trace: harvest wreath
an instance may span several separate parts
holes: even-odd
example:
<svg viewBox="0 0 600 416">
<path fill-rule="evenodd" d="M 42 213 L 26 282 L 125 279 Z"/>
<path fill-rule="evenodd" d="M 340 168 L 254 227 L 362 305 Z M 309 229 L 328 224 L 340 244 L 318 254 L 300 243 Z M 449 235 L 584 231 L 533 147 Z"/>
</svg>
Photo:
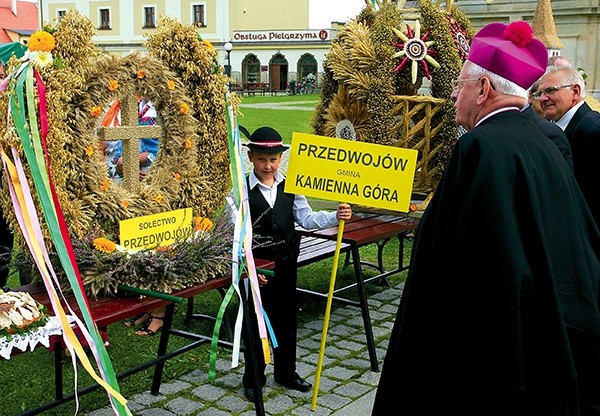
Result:
<svg viewBox="0 0 600 416">
<path fill-rule="evenodd" d="M 87 293 L 113 292 L 120 283 L 147 289 L 168 292 L 228 273 L 232 233 L 220 212 L 229 188 L 227 140 L 224 104 L 227 80 L 216 60 L 216 54 L 210 43 L 201 40 L 192 26 L 185 26 L 171 19 L 161 19 L 156 32 L 148 42 L 149 53 L 135 53 L 125 56 L 103 54 L 92 42 L 94 25 L 76 11 L 68 11 L 54 27 L 47 27 L 36 37 L 44 40 L 44 47 L 53 59 L 33 61 L 40 76 L 34 98 L 36 102 L 45 101 L 45 114 L 37 114 L 38 119 L 47 118 L 46 156 L 51 178 L 68 228 Z M 159 152 L 148 174 L 139 184 L 139 192 L 132 192 L 110 179 L 97 134 L 102 113 L 116 100 L 126 101 L 134 96 L 143 96 L 155 105 L 161 130 Z M 213 218 L 216 226 L 202 231 L 202 236 L 173 244 L 169 250 L 146 250 L 137 254 L 99 251 L 93 244 L 94 239 L 105 238 L 117 241 L 120 220 L 187 207 L 192 207 L 194 218 Z M 12 147 L 23 158 L 22 138 L 17 133 L 14 122 L 0 123 L 0 145 L 7 155 Z M 4 182 L 0 201 L 2 209 L 14 230 L 19 229 L 7 186 Z M 0 97 L 0 114 L 7 114 L 11 96 L 18 87 L 15 76 Z M 22 64 L 13 57 L 9 63 L 10 73 L 17 71 Z M 31 193 L 39 213 L 41 203 L 38 195 Z M 42 227 L 45 240 L 50 241 L 48 228 Z M 31 171 L 24 169 L 31 184 Z M 45 89 L 43 98 L 40 92 L 42 82 Z"/>
</svg>

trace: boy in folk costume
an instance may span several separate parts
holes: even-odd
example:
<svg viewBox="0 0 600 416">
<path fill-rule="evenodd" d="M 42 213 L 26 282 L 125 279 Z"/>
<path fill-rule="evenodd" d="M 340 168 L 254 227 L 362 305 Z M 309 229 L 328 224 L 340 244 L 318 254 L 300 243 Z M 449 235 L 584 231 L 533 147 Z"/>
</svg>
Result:
<svg viewBox="0 0 600 416">
<path fill-rule="evenodd" d="M 268 279 L 259 274 L 258 279 L 260 287 L 262 303 L 275 333 L 278 345 L 274 350 L 274 376 L 275 382 L 290 389 L 306 392 L 313 386 L 296 373 L 297 297 L 296 293 L 297 265 L 301 238 L 295 231 L 295 223 L 307 229 L 324 228 L 337 225 L 340 220 L 349 220 L 353 214 L 349 204 L 339 204 L 336 212 L 322 211 L 313 211 L 305 197 L 284 192 L 285 178 L 278 170 L 282 155 L 288 148 L 277 131 L 270 127 L 260 127 L 249 136 L 248 156 L 254 168 L 247 178 L 250 213 L 253 224 L 253 233 L 259 241 L 269 239 L 268 243 L 259 244 L 252 250 L 255 258 L 275 261 L 275 276 Z M 243 377 L 244 392 L 249 401 L 255 402 L 256 398 L 253 386 L 255 380 L 249 348 L 245 348 L 245 373 Z M 264 356 L 257 354 L 260 389 L 266 382 Z M 262 351 L 260 340 L 256 339 L 255 351 Z M 239 128 L 247 135 L 247 129 Z"/>
</svg>

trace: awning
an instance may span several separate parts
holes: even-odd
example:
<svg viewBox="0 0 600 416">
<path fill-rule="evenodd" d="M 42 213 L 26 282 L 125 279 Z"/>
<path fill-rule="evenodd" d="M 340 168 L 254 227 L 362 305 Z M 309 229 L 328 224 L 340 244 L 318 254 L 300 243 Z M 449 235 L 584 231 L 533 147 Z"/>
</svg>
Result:
<svg viewBox="0 0 600 416">
<path fill-rule="evenodd" d="M 9 60 L 12 55 L 15 54 L 17 58 L 21 58 L 25 53 L 27 46 L 19 42 L 14 42 L 12 43 L 0 44 L 0 58 L 5 64 Z"/>
</svg>

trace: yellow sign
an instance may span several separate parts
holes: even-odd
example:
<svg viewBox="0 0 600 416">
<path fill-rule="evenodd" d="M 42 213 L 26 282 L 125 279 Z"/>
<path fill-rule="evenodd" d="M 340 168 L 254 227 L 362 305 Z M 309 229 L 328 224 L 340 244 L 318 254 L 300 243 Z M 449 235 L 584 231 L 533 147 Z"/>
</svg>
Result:
<svg viewBox="0 0 600 416">
<path fill-rule="evenodd" d="M 138 251 L 144 249 L 151 249 L 160 246 L 167 246 L 178 240 L 184 240 L 192 236 L 193 231 L 192 208 L 187 208 L 123 220 L 119 222 L 120 232 L 120 245 L 129 250 Z"/>
<path fill-rule="evenodd" d="M 418 153 L 417 150 L 340 139 L 294 132 L 293 134 L 286 177 L 285 191 L 323 199 L 399 211 L 407 212 L 410 202 Z"/>
</svg>

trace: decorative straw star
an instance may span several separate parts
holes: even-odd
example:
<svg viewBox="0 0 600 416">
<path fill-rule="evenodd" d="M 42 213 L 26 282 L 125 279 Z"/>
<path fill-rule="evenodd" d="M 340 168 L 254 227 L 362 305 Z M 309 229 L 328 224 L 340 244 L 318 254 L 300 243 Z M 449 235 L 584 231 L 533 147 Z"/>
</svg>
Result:
<svg viewBox="0 0 600 416">
<path fill-rule="evenodd" d="M 440 67 L 439 63 L 428 54 L 436 52 L 428 48 L 436 42 L 426 40 L 430 32 L 425 33 L 421 38 L 420 33 L 420 22 L 417 18 L 415 22 L 415 29 L 414 33 L 407 23 L 407 28 L 408 36 L 396 28 L 392 28 L 393 32 L 405 43 L 392 42 L 392 45 L 403 50 L 394 54 L 394 58 L 404 57 L 394 70 L 396 72 L 400 71 L 406 64 L 410 58 L 412 62 L 411 67 L 412 83 L 415 84 L 417 80 L 418 66 L 418 62 L 421 62 L 427 78 L 430 79 L 428 62 L 436 68 Z"/>
</svg>

